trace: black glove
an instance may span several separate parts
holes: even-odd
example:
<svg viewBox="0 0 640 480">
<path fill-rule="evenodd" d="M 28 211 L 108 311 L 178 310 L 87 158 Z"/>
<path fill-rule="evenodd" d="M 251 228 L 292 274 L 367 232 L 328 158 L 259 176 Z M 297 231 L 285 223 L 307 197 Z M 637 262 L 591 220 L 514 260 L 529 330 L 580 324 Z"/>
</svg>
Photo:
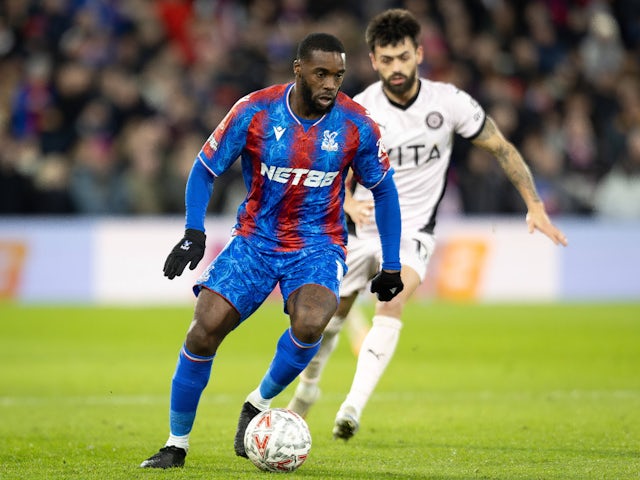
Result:
<svg viewBox="0 0 640 480">
<path fill-rule="evenodd" d="M 164 275 L 171 279 L 182 274 L 187 264 L 190 262 L 190 269 L 194 270 L 199 262 L 204 257 L 206 236 L 204 232 L 194 229 L 187 229 L 183 238 L 176 244 L 167 258 L 163 267 Z"/>
<path fill-rule="evenodd" d="M 403 290 L 404 286 L 399 272 L 392 273 L 382 270 L 372 279 L 370 291 L 377 294 L 378 300 L 387 302 L 391 300 Z"/>
</svg>

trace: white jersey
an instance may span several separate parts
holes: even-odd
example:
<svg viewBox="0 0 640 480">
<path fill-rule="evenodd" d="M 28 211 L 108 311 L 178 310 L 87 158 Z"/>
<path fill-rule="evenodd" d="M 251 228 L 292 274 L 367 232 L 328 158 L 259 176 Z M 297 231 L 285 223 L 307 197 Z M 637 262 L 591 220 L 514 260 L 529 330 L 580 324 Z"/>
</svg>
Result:
<svg viewBox="0 0 640 480">
<path fill-rule="evenodd" d="M 376 82 L 354 97 L 356 101 L 365 107 L 380 127 L 383 141 L 395 172 L 393 177 L 399 194 L 403 232 L 418 231 L 433 233 L 437 208 L 443 196 L 455 132 L 465 138 L 472 138 L 480 132 L 485 120 L 485 113 L 481 106 L 467 93 L 448 83 L 436 82 L 421 78 L 419 93 L 413 102 L 405 107 L 391 102 L 383 92 L 381 81 Z M 358 237 L 379 235 L 374 221 L 357 229 Z M 370 200 L 373 194 L 358 183 L 353 195 L 356 200 Z"/>
</svg>

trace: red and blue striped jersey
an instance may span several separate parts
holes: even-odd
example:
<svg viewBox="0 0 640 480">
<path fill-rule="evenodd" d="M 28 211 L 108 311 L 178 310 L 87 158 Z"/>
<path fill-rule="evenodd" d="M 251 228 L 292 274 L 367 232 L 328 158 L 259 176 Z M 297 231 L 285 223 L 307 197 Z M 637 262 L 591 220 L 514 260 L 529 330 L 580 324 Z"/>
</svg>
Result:
<svg viewBox="0 0 640 480">
<path fill-rule="evenodd" d="M 289 105 L 289 96 L 294 83 L 265 88 L 248 95 L 239 100 L 213 132 L 198 154 L 198 159 L 212 175 L 219 176 L 240 157 L 244 181 L 248 192 L 246 198 L 238 208 L 235 234 L 253 238 L 263 246 L 278 251 L 294 251 L 310 245 L 335 244 L 345 248 L 347 237 L 343 207 L 345 178 L 349 167 L 353 169 L 356 180 L 367 188 L 373 188 L 388 174 L 392 174 L 387 154 L 381 142 L 379 129 L 366 110 L 343 93 L 339 93 L 332 109 L 322 117 L 312 123 L 298 119 Z"/>
</svg>

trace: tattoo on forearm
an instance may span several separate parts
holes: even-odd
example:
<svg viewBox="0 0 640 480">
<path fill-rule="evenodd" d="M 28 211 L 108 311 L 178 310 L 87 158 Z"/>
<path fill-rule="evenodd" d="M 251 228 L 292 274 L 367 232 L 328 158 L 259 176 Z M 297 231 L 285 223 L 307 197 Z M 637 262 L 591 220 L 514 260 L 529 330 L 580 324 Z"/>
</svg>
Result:
<svg viewBox="0 0 640 480">
<path fill-rule="evenodd" d="M 509 179 L 521 194 L 525 200 L 530 199 L 534 201 L 540 200 L 530 171 L 524 160 L 516 148 L 508 141 L 504 138 L 492 119 L 488 118 L 482 131 L 477 139 L 479 144 L 491 151 L 498 161 L 501 167 Z"/>
<path fill-rule="evenodd" d="M 530 170 L 517 150 L 513 145 L 503 140 L 495 153 L 498 160 L 506 175 L 523 196 L 523 198 L 529 198 L 535 201 L 540 201 Z"/>
</svg>

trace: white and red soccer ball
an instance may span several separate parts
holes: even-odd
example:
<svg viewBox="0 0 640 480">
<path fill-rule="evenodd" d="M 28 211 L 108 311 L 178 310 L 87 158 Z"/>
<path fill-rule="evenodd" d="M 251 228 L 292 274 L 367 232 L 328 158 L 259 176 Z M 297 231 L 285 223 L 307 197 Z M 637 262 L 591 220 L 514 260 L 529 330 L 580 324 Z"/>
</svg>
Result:
<svg viewBox="0 0 640 480">
<path fill-rule="evenodd" d="M 282 408 L 276 408 L 263 411 L 252 419 L 245 430 L 244 445 L 248 457 L 260 470 L 274 472 L 292 472 L 302 465 L 308 456 L 312 443 L 310 431 L 306 422 L 301 416 L 290 410 Z"/>
</svg>

